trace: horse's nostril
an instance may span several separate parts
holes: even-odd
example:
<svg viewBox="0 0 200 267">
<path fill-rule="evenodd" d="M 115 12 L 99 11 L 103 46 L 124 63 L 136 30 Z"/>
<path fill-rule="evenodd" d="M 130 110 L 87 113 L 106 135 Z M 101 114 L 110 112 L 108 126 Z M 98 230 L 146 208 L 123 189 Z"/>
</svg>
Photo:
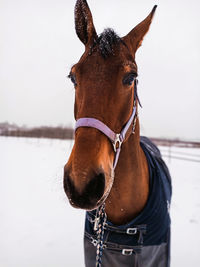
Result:
<svg viewBox="0 0 200 267">
<path fill-rule="evenodd" d="M 100 173 L 98 174 L 93 176 L 89 182 L 85 185 L 84 189 L 80 192 L 74 185 L 73 181 L 68 174 L 64 174 L 64 188 L 67 195 L 70 200 L 70 202 L 73 206 L 85 209 L 92 209 L 96 207 L 97 202 L 101 199 L 104 194 L 105 184 L 105 177 L 104 173 Z"/>
<path fill-rule="evenodd" d="M 68 172 L 65 171 L 64 173 L 63 186 L 66 193 L 67 193 L 67 192 L 69 188 L 69 182 L 70 176 L 69 178 Z"/>
<path fill-rule="evenodd" d="M 90 198 L 94 200 L 95 201 L 97 201 L 103 196 L 105 187 L 105 177 L 104 173 L 100 173 L 93 178 L 91 180 L 86 187 L 85 192 L 86 195 L 90 195 Z"/>
</svg>

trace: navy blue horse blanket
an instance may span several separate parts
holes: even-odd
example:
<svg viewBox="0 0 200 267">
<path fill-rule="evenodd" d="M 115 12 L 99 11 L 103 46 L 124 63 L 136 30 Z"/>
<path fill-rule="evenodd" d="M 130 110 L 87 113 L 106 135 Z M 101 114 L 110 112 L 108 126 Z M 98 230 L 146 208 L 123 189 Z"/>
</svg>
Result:
<svg viewBox="0 0 200 267">
<path fill-rule="evenodd" d="M 146 137 L 141 137 L 140 144 L 146 156 L 148 164 L 150 177 L 150 192 L 147 204 L 141 213 L 129 223 L 125 225 L 117 226 L 108 221 L 105 227 L 104 240 L 104 246 L 102 260 L 102 267 L 126 267 L 130 266 L 135 267 L 170 267 L 170 219 L 169 210 L 172 190 L 171 185 L 171 178 L 167 167 L 161 157 L 159 149 Z M 94 222 L 96 211 L 97 210 L 86 212 L 85 229 L 84 241 L 85 257 L 85 267 L 94 267 L 96 260 L 96 248 L 97 238 L 96 233 L 94 230 Z"/>
</svg>

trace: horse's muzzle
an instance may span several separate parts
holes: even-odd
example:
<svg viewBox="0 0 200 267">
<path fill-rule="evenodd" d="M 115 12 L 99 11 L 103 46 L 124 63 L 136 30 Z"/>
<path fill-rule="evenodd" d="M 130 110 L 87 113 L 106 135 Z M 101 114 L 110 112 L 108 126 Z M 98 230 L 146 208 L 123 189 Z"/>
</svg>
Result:
<svg viewBox="0 0 200 267">
<path fill-rule="evenodd" d="M 73 181 L 73 180 L 68 171 L 65 171 L 64 176 L 64 182 L 63 182 L 65 193 L 67 194 L 70 203 L 73 207 L 87 210 L 91 210 L 96 208 L 99 204 L 104 195 L 105 185 L 105 176 L 103 172 L 97 173 L 93 173 L 93 175 L 90 175 L 91 177 L 89 181 L 84 187 L 81 191 L 77 189 Z"/>
</svg>

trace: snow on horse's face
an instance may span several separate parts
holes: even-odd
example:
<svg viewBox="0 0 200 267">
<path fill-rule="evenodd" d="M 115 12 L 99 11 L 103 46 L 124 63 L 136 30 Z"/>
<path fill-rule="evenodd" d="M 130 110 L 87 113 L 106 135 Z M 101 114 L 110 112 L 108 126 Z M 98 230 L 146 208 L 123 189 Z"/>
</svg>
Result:
<svg viewBox="0 0 200 267">
<path fill-rule="evenodd" d="M 131 31 L 128 35 L 123 38 L 118 37 L 116 33 L 110 29 L 105 30 L 100 36 L 97 36 L 93 23 L 91 12 L 85 0 L 78 0 L 75 9 L 75 20 L 76 32 L 79 38 L 85 46 L 85 51 L 78 63 L 73 66 L 69 76 L 74 84 L 75 88 L 75 106 L 74 111 L 76 120 L 80 118 L 88 117 L 100 120 L 116 133 L 120 132 L 132 113 L 133 101 L 134 97 L 133 82 L 134 78 L 137 74 L 137 67 L 135 61 L 135 53 L 137 49 L 141 44 L 144 34 L 147 32 L 153 16 L 153 12 L 141 23 Z M 110 140 L 102 133 L 98 129 L 81 127 L 75 132 L 75 142 L 69 159 L 64 169 L 64 188 L 72 206 L 89 210 L 94 209 L 105 201 L 112 187 L 114 176 L 113 165 L 115 154 Z"/>
</svg>

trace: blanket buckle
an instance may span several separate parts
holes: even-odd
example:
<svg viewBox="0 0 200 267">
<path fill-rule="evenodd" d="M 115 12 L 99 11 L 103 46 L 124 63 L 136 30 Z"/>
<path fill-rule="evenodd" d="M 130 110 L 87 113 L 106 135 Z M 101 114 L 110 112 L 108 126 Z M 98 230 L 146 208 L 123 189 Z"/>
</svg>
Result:
<svg viewBox="0 0 200 267">
<path fill-rule="evenodd" d="M 133 251 L 133 249 L 123 249 L 122 251 L 122 255 L 128 256 L 132 255 Z"/>
</svg>

